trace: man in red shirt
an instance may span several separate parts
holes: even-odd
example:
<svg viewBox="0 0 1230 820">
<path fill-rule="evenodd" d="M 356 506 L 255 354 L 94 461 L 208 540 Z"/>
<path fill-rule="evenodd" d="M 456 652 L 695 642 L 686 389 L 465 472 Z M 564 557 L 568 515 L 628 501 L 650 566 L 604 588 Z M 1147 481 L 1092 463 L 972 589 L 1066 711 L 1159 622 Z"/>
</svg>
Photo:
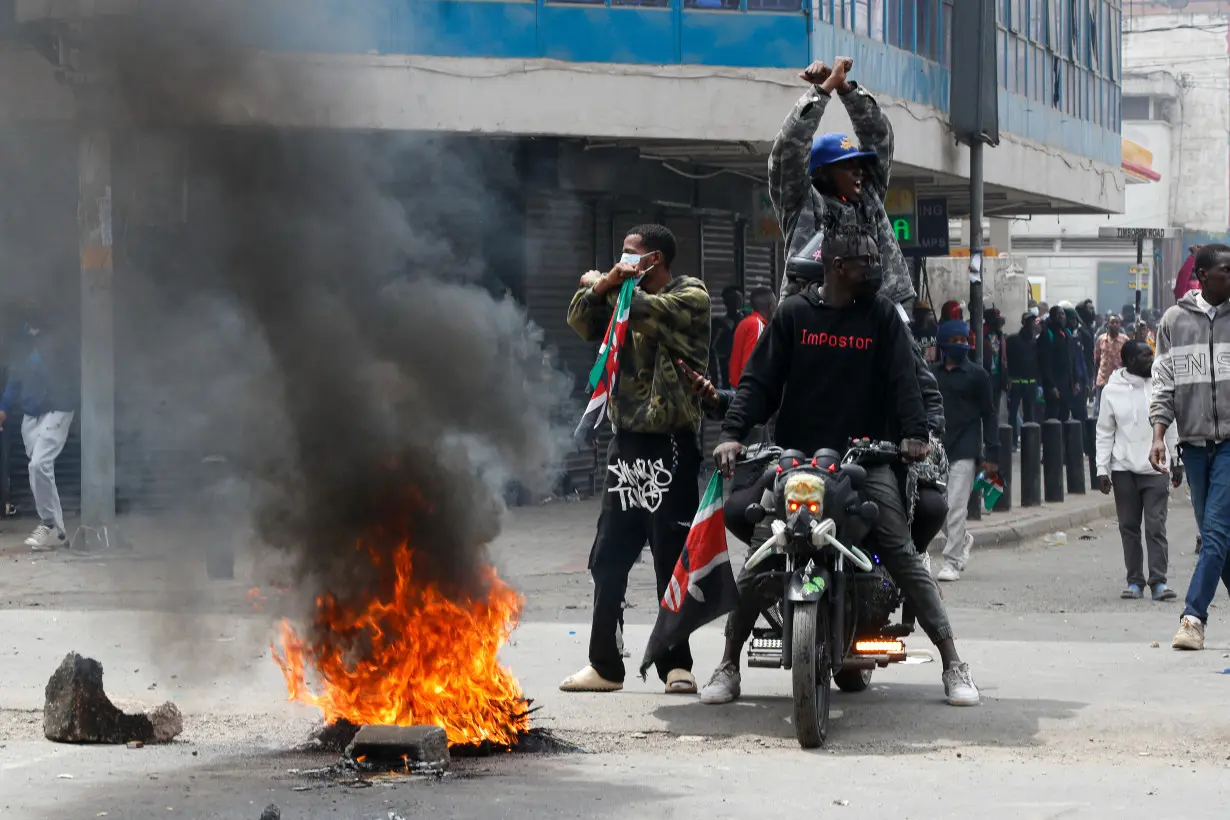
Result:
<svg viewBox="0 0 1230 820">
<path fill-rule="evenodd" d="M 733 389 L 737 386 L 745 366 L 751 356 L 757 342 L 776 309 L 776 298 L 773 289 L 761 286 L 751 290 L 750 299 L 753 312 L 739 323 L 735 331 L 729 366 L 729 384 Z"/>
</svg>

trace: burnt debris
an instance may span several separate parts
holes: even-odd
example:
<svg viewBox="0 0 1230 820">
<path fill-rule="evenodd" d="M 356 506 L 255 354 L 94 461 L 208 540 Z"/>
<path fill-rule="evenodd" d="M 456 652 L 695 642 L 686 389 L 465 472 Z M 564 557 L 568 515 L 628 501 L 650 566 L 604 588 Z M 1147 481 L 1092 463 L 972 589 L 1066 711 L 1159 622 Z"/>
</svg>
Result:
<svg viewBox="0 0 1230 820">
<path fill-rule="evenodd" d="M 451 761 L 446 731 L 435 725 L 421 726 L 381 726 L 367 725 L 360 728 L 346 750 L 347 758 L 372 770 L 405 770 L 415 772 L 438 772 L 447 770 Z"/>
<path fill-rule="evenodd" d="M 163 743 L 171 741 L 183 731 L 182 715 L 173 703 L 168 702 L 146 713 L 133 715 L 125 714 L 111 703 L 103 688 L 103 667 L 98 661 L 70 652 L 50 678 L 45 690 L 44 733 L 48 740 L 64 743 L 126 744 L 135 741 L 142 743 Z"/>
</svg>

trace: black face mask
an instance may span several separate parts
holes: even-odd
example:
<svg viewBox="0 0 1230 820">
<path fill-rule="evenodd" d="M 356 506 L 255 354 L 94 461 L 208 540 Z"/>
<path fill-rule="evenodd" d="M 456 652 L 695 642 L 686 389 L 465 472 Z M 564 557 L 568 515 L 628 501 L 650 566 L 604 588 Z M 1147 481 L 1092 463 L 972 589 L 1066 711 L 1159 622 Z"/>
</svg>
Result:
<svg viewBox="0 0 1230 820">
<path fill-rule="evenodd" d="M 883 280 L 883 271 L 882 266 L 878 260 L 873 260 L 866 265 L 864 278 L 855 286 L 854 292 L 856 300 L 865 301 L 873 299 L 880 291 Z"/>
</svg>

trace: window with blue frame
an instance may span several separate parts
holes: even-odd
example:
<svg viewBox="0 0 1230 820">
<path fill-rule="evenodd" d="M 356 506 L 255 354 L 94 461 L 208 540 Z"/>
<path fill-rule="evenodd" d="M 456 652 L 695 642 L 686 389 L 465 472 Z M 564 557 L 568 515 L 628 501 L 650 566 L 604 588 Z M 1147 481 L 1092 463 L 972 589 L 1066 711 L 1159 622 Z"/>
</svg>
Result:
<svg viewBox="0 0 1230 820">
<path fill-rule="evenodd" d="M 947 29 L 950 18 L 951 0 L 815 0 L 813 7 L 819 20 L 847 31 L 915 53 L 937 62 L 948 64 Z M 780 0 L 757 0 L 761 2 L 780 2 Z"/>
<path fill-rule="evenodd" d="M 1120 31 L 1121 11 L 1119 0 L 997 0 L 997 10 L 1000 86 L 1011 92 L 1054 108 L 1062 113 L 1114 130 L 1119 130 Z"/>
</svg>

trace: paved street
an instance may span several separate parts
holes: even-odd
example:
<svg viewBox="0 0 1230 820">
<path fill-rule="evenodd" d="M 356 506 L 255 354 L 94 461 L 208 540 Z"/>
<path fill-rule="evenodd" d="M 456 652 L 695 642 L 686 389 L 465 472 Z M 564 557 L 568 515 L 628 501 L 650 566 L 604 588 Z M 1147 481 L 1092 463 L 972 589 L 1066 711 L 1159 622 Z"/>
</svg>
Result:
<svg viewBox="0 0 1230 820">
<path fill-rule="evenodd" d="M 763 669 L 746 672 L 742 701 L 715 708 L 630 676 L 625 692 L 608 695 L 563 695 L 556 684 L 584 663 L 590 587 L 584 568 L 596 506 L 585 501 L 517 510 L 493 551 L 497 565 L 527 596 L 525 616 L 506 658 L 540 711 L 536 723 L 581 746 L 587 754 L 517 755 L 454 763 L 454 773 L 440 782 L 394 779 L 363 790 L 293 774 L 333 759 L 287 751 L 308 736 L 317 718 L 309 708 L 284 702 L 284 684 L 267 651 L 271 622 L 292 592 L 277 592 L 277 566 L 241 564 L 236 582 L 205 584 L 201 565 L 163 522 L 124 522 L 137 548 L 132 556 L 96 560 L 16 552 L 7 534 L 0 566 L 0 800 L 6 818 L 251 818 L 275 802 L 285 818 L 500 817 L 748 817 L 800 811 L 852 818 L 995 818 L 1223 817 L 1230 792 L 1230 673 L 1229 603 L 1222 592 L 1210 624 L 1210 650 L 1179 655 L 1168 648 L 1182 604 L 1119 600 L 1123 564 L 1116 530 L 1105 521 L 1067 530 L 1062 547 L 1039 538 L 1015 546 L 980 550 L 960 583 L 943 587 L 963 652 L 984 692 L 983 707 L 961 710 L 942 705 L 938 664 L 925 662 L 878 671 L 870 692 L 834 696 L 837 715 L 826 751 L 802 752 L 792 738 L 788 673 Z M 185 733 L 171 746 L 140 749 L 56 746 L 42 739 L 43 686 L 63 655 L 73 649 L 103 662 L 109 695 L 126 708 L 174 700 L 185 713 Z M 1182 491 L 1172 496 L 1171 584 L 1184 590 L 1193 565 L 1194 526 Z M 634 568 L 627 640 L 634 664 L 643 648 L 655 607 L 648 562 Z M 720 654 L 720 627 L 702 629 L 693 644 L 698 676 L 705 679 Z M 908 645 L 924 661 L 930 648 L 920 635 Z"/>
</svg>

